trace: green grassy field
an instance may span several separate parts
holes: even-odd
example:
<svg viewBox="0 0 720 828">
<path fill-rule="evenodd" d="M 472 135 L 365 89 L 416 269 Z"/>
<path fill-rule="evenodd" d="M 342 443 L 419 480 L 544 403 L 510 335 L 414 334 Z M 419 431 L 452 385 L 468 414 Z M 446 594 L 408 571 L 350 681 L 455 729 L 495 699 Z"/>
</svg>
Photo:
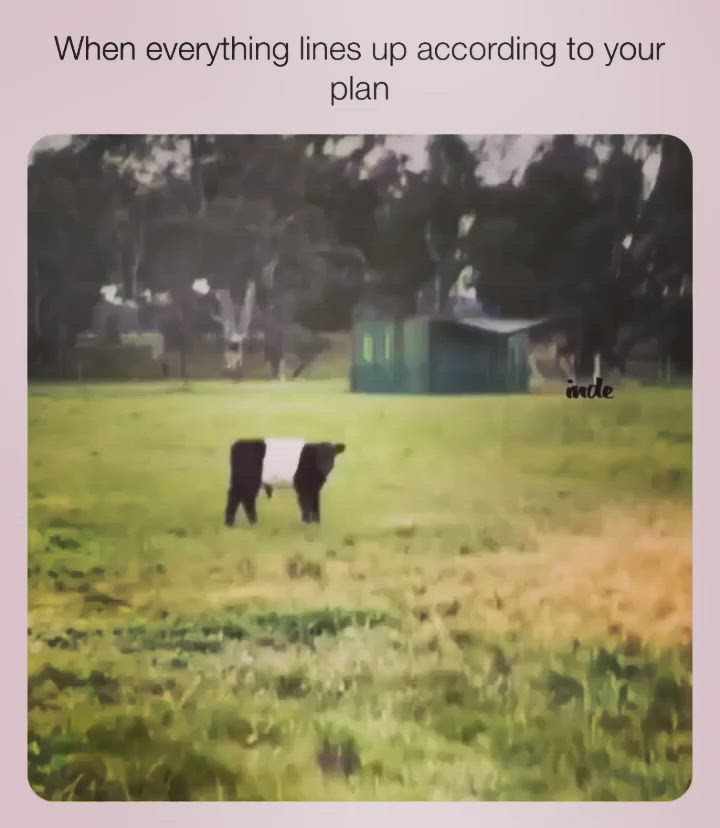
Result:
<svg viewBox="0 0 720 828">
<path fill-rule="evenodd" d="M 52 800 L 264 800 L 673 799 L 687 790 L 691 775 L 691 396 L 689 390 L 627 389 L 610 401 L 568 401 L 559 394 L 452 398 L 363 396 L 346 393 L 343 382 L 318 380 L 292 383 L 198 383 L 187 389 L 161 384 L 31 386 L 29 402 L 29 780 L 38 795 Z M 240 436 L 298 436 L 347 442 L 323 497 L 323 525 L 303 527 L 291 492 L 259 500 L 259 525 L 223 528 L 229 445 Z"/>
</svg>

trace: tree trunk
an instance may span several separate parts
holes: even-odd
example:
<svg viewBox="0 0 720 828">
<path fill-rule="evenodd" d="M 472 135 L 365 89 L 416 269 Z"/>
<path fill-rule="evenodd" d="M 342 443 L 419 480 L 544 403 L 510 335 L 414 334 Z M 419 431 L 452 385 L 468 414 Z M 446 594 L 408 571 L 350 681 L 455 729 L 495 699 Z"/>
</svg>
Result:
<svg viewBox="0 0 720 828">
<path fill-rule="evenodd" d="M 144 227 L 141 221 L 137 229 L 137 235 L 133 242 L 133 258 L 130 267 L 130 296 L 127 298 L 136 299 L 138 294 L 138 275 L 143 256 L 144 248 Z"/>
<path fill-rule="evenodd" d="M 188 381 L 187 362 L 188 334 L 188 326 L 187 315 L 185 306 L 186 296 L 184 290 L 179 296 L 173 297 L 178 304 L 179 339 L 178 346 L 180 376 L 184 384 Z"/>
<path fill-rule="evenodd" d="M 180 376 L 183 382 L 186 383 L 188 379 L 187 368 L 187 342 L 188 336 L 186 315 L 184 309 L 181 308 L 180 317 L 180 339 L 179 360 Z"/>
<path fill-rule="evenodd" d="M 192 183 L 196 198 L 196 215 L 203 216 L 206 214 L 207 203 L 203 170 L 203 160 L 204 150 L 202 143 L 204 140 L 203 136 L 190 136 L 191 157 L 192 161 L 190 174 Z"/>
<path fill-rule="evenodd" d="M 181 341 L 181 346 L 179 355 L 180 359 L 180 375 L 183 382 L 187 382 L 188 378 L 187 373 L 187 359 L 185 339 L 184 336 Z"/>
</svg>

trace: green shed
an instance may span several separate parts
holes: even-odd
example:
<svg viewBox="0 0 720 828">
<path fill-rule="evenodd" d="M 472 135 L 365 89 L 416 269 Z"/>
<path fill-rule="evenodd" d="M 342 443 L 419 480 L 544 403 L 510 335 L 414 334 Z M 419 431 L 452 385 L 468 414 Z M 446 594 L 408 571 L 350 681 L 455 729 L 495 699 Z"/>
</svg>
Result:
<svg viewBox="0 0 720 828">
<path fill-rule="evenodd" d="M 487 317 L 457 318 L 412 317 L 403 320 L 363 321 L 355 323 L 352 334 L 352 359 L 350 383 L 351 391 L 370 393 L 420 393 L 427 394 L 520 393 L 529 391 L 529 331 L 546 320 L 497 319 Z"/>
</svg>

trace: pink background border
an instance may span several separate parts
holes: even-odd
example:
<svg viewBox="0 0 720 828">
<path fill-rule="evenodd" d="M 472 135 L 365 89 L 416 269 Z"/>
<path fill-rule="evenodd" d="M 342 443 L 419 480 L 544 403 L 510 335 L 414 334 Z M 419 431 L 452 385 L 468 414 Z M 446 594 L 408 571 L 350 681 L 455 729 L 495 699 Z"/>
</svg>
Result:
<svg viewBox="0 0 720 828">
<path fill-rule="evenodd" d="M 713 801 L 720 698 L 720 666 L 712 636 L 720 627 L 714 587 L 720 580 L 720 564 L 712 522 L 712 456 L 717 448 L 718 395 L 711 375 L 713 316 L 720 299 L 716 260 L 719 120 L 712 36 L 719 30 L 720 14 L 713 2 L 669 0 L 506 0 L 490 4 L 471 0 L 444 0 L 440 4 L 384 0 L 364 0 L 361 4 L 326 0 L 264 0 L 260 2 L 129 0 L 103 8 L 97 1 L 4 3 L 0 80 L 3 100 L 1 221 L 7 310 L 0 333 L 4 353 L 21 356 L 6 362 L 6 404 L 0 413 L 3 468 L 2 524 L 6 529 L 0 629 L 5 674 L 0 686 L 2 797 L 9 824 L 119 825 L 130 819 L 137 825 L 196 825 L 210 817 L 215 825 L 250 823 L 323 825 L 405 820 L 421 825 L 451 819 L 454 825 L 487 819 L 493 825 L 599 825 L 607 821 L 630 826 L 710 825 L 717 817 Z M 693 784 L 687 794 L 673 803 L 606 804 L 484 803 L 441 804 L 203 804 L 53 805 L 36 798 L 26 781 L 26 332 L 26 223 L 26 161 L 32 144 L 47 133 L 157 132 L 592 133 L 673 133 L 688 142 L 695 159 L 695 440 L 702 448 L 695 461 L 694 544 L 695 731 Z M 560 64 L 551 70 L 525 65 L 423 65 L 409 62 L 389 70 L 372 66 L 304 65 L 298 68 L 134 64 L 80 65 L 57 63 L 51 36 L 56 34 L 85 33 L 108 39 L 205 39 L 231 34 L 294 40 L 302 33 L 330 40 L 356 40 L 503 39 L 512 34 L 534 39 L 632 39 L 668 41 L 663 62 L 604 69 L 601 64 Z M 390 81 L 391 103 L 328 106 L 329 81 L 350 74 Z M 467 95 L 452 93 L 476 82 L 470 110 Z"/>
</svg>

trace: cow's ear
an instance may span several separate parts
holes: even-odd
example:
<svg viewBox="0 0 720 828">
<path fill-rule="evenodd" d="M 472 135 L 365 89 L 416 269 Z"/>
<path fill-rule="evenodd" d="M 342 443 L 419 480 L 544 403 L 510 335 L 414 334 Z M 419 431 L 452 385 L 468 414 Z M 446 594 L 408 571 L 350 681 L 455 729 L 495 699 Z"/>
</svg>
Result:
<svg viewBox="0 0 720 828">
<path fill-rule="evenodd" d="M 334 451 L 336 455 L 340 454 L 344 452 L 347 446 L 343 443 L 338 443 L 334 445 Z"/>
</svg>

